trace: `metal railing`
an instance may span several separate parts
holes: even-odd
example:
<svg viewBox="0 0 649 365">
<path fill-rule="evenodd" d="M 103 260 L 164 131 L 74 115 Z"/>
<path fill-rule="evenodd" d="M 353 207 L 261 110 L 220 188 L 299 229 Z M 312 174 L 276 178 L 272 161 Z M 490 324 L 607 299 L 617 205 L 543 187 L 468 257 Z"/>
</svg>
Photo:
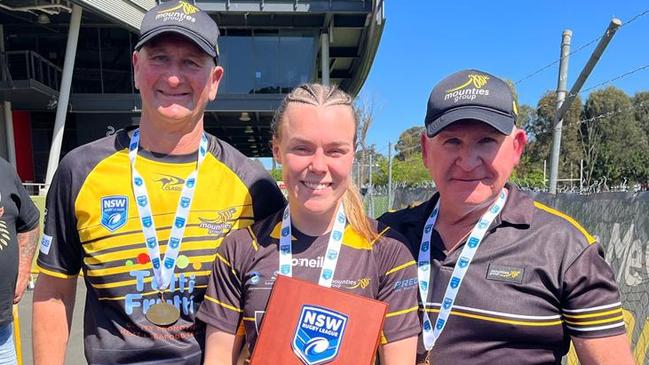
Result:
<svg viewBox="0 0 649 365">
<path fill-rule="evenodd" d="M 62 69 L 46 59 L 34 51 L 25 50 L 23 51 L 9 51 L 0 53 L 0 59 L 2 66 L 2 77 L 1 81 L 8 82 L 11 87 L 14 87 L 14 80 L 35 80 L 55 90 L 59 90 L 60 81 L 62 76 Z"/>
<path fill-rule="evenodd" d="M 48 185 L 44 183 L 39 183 L 23 182 L 22 184 L 25 189 L 30 196 L 34 196 L 45 195 L 46 190 Z"/>
</svg>

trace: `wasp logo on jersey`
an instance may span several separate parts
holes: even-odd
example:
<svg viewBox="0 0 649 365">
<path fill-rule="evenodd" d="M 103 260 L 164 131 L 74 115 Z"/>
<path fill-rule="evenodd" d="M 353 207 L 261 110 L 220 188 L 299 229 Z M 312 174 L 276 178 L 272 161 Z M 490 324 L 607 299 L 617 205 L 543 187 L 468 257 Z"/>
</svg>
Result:
<svg viewBox="0 0 649 365">
<path fill-rule="evenodd" d="M 128 197 L 121 195 L 114 196 L 110 196 L 102 197 L 100 202 L 101 214 L 101 225 L 105 227 L 108 230 L 112 232 L 120 228 L 126 224 L 128 213 Z"/>
<path fill-rule="evenodd" d="M 237 218 L 237 207 L 231 207 L 223 210 L 216 211 L 216 215 L 215 218 L 209 218 L 199 217 L 200 223 L 199 227 L 207 230 L 209 235 L 224 235 L 228 233 L 232 228 L 234 223 L 233 221 Z"/>
<path fill-rule="evenodd" d="M 501 265 L 490 263 L 488 267 L 487 278 L 488 280 L 508 282 L 521 284 L 523 281 L 524 273 L 525 269 L 521 267 L 518 267 L 506 265 Z"/>
<path fill-rule="evenodd" d="M 340 287 L 344 286 L 347 289 L 364 289 L 368 287 L 370 285 L 371 279 L 367 277 L 363 278 L 361 278 L 357 280 L 352 280 L 346 279 L 332 282 L 332 287 Z M 339 284 L 336 286 L 334 285 Z"/>
</svg>

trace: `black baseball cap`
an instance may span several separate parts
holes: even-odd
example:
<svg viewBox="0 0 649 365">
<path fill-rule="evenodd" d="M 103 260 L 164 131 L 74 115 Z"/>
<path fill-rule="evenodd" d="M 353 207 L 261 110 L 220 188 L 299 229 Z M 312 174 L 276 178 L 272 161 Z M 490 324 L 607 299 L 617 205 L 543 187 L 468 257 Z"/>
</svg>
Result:
<svg viewBox="0 0 649 365">
<path fill-rule="evenodd" d="M 433 137 L 446 127 L 456 121 L 468 119 L 477 120 L 490 125 L 503 134 L 509 134 L 513 130 L 518 112 L 512 90 L 506 82 L 488 73 L 471 69 L 457 72 L 445 78 L 433 88 L 428 101 L 425 124 L 428 137 Z"/>
<path fill-rule="evenodd" d="M 198 47 L 217 61 L 218 59 L 218 39 L 219 33 L 218 26 L 208 13 L 203 11 L 194 5 L 184 1 L 172 1 L 165 2 L 150 9 L 144 16 L 140 29 L 140 37 L 134 49 L 139 50 L 148 42 L 157 36 L 164 33 L 175 33 L 184 36 L 195 43 Z"/>
</svg>

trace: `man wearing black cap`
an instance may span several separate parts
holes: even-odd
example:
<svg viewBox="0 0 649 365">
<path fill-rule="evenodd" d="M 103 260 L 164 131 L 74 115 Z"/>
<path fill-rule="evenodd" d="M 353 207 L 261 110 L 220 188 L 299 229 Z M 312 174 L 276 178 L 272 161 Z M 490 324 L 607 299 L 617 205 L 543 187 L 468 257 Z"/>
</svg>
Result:
<svg viewBox="0 0 649 365">
<path fill-rule="evenodd" d="M 149 10 L 144 17 L 133 57 L 135 85 L 141 93 L 142 109 L 139 128 L 122 131 L 71 151 L 62 161 L 48 192 L 45 228 L 38 261 L 40 274 L 34 295 L 33 330 L 35 364 L 63 364 L 75 297 L 77 275 L 82 269 L 87 289 L 84 324 L 85 359 L 91 364 L 201 364 L 205 332 L 203 324 L 194 319 L 203 298 L 217 246 L 230 230 L 244 227 L 280 209 L 284 203 L 283 195 L 267 173 L 228 144 L 204 132 L 203 115 L 207 103 L 215 98 L 223 70 L 218 64 L 218 27 L 207 13 L 186 2 L 164 2 Z"/>
<path fill-rule="evenodd" d="M 430 96 L 425 122 L 426 132 L 421 138 L 423 161 L 437 187 L 437 193 L 428 201 L 418 206 L 383 215 L 380 219 L 409 238 L 412 253 L 417 260 L 422 329 L 418 349 L 418 363 L 455 364 L 560 364 L 572 341 L 582 364 L 633 364 L 625 331 L 619 294 L 613 273 L 595 239 L 571 217 L 533 200 L 507 181 L 518 163 L 526 143 L 526 133 L 515 126 L 517 112 L 515 100 L 508 84 L 494 76 L 477 70 L 456 72 L 436 85 Z"/>
</svg>

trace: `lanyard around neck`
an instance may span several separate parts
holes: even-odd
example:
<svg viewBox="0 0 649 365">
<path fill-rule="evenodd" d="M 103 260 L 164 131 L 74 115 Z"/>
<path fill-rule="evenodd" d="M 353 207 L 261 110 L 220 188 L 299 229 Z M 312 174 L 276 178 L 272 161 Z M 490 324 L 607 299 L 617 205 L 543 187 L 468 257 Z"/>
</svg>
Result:
<svg viewBox="0 0 649 365">
<path fill-rule="evenodd" d="M 440 202 L 439 198 L 424 227 L 418 259 L 418 273 L 419 289 L 423 310 L 422 317 L 423 339 L 424 345 L 427 351 L 431 350 L 444 329 L 463 279 L 480 244 L 484 238 L 489 227 L 502 209 L 507 199 L 507 190 L 503 188 L 497 199 L 483 215 L 472 230 L 461 252 L 446 290 L 434 327 L 426 310 L 431 274 L 431 235 L 439 214 Z"/>
<path fill-rule="evenodd" d="M 152 263 L 155 283 L 159 291 L 163 291 L 170 285 L 181 245 L 197 182 L 199 168 L 206 155 L 208 144 L 207 137 L 203 133 L 199 146 L 196 167 L 185 180 L 173 222 L 164 258 L 161 262 L 159 242 L 145 181 L 136 169 L 135 165 L 140 138 L 140 132 L 137 128 L 131 137 L 129 145 L 129 154 L 132 176 L 132 184 L 146 245 L 149 257 Z"/>
<path fill-rule="evenodd" d="M 335 270 L 339 255 L 346 222 L 343 204 L 341 203 L 339 206 L 326 250 L 318 284 L 327 288 L 331 287 Z M 283 214 L 279 246 L 279 274 L 286 276 L 292 277 L 292 236 L 290 210 L 289 204 L 287 205 Z"/>
</svg>

